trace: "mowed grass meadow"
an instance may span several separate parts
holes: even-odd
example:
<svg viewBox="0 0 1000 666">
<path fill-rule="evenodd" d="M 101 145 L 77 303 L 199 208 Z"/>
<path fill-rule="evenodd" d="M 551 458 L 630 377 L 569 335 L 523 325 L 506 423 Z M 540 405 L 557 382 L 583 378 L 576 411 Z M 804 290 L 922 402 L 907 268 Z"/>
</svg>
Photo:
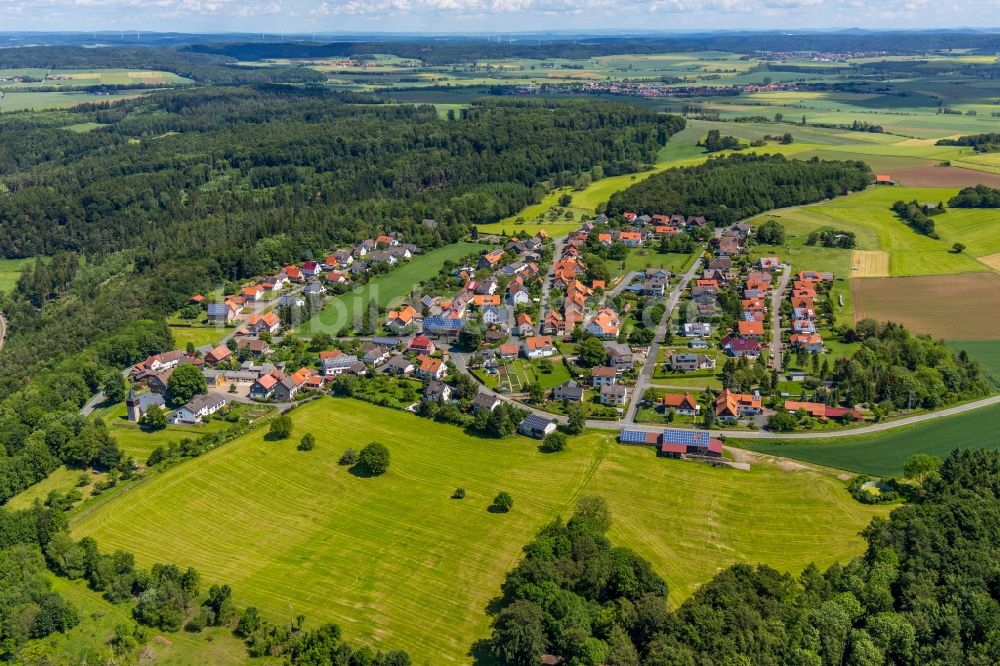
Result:
<svg viewBox="0 0 1000 666">
<path fill-rule="evenodd" d="M 615 515 L 611 539 L 640 551 L 669 582 L 675 604 L 729 563 L 762 561 L 783 570 L 799 571 L 811 561 L 823 565 L 857 555 L 864 546 L 857 532 L 888 509 L 867 507 L 854 502 L 836 477 L 763 466 L 744 472 L 660 459 L 650 449 L 617 445 L 612 433 L 592 432 L 572 439 L 566 452 L 541 454 L 536 441 L 517 436 L 498 441 L 471 437 L 460 429 L 352 400 L 324 398 L 293 411 L 294 432 L 288 441 L 266 441 L 261 429 L 196 459 L 97 498 L 70 517 L 74 536 L 94 536 L 105 550 L 129 548 L 143 565 L 166 560 L 197 567 L 206 582 L 232 583 L 239 605 L 256 605 L 274 621 L 286 619 L 290 604 L 314 626 L 328 620 L 341 625 L 348 640 L 410 651 L 416 663 L 467 663 L 471 643 L 489 633 L 484 608 L 536 530 L 559 514 L 568 515 L 578 498 L 589 493 L 606 496 Z M 372 440 L 384 442 L 393 454 L 391 468 L 382 478 L 360 478 L 336 462 L 346 447 L 359 449 Z M 499 490 L 511 492 L 515 502 L 510 514 L 492 514 L 486 509 Z M 313 452 L 298 452 L 294 446 L 306 431 L 318 438 Z M 467 490 L 465 500 L 450 499 L 456 486 Z"/>
<path fill-rule="evenodd" d="M 928 453 L 944 458 L 954 449 L 984 448 L 1000 449 L 1000 405 L 994 405 L 969 412 L 937 419 L 914 425 L 867 435 L 832 439 L 758 440 L 741 440 L 732 437 L 726 441 L 730 445 L 771 455 L 795 459 L 824 466 L 886 477 L 900 475 L 906 460 L 915 453 Z"/>
<path fill-rule="evenodd" d="M 321 332 L 335 334 L 359 318 L 372 297 L 381 308 L 395 303 L 407 295 L 423 281 L 436 276 L 446 261 L 460 259 L 467 255 L 477 253 L 487 247 L 477 243 L 460 242 L 448 245 L 415 257 L 387 273 L 371 279 L 367 284 L 332 299 L 322 311 L 300 327 L 299 332 L 306 335 Z"/>
</svg>

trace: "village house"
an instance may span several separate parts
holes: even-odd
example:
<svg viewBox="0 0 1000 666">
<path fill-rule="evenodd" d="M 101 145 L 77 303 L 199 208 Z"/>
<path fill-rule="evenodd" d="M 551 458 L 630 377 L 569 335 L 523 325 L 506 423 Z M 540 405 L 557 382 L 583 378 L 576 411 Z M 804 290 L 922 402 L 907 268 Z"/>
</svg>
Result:
<svg viewBox="0 0 1000 666">
<path fill-rule="evenodd" d="M 720 342 L 720 346 L 730 357 L 742 357 L 755 358 L 759 356 L 762 352 L 761 344 L 755 340 L 730 335 L 723 338 Z"/>
<path fill-rule="evenodd" d="M 390 311 L 387 316 L 386 327 L 387 328 L 397 333 L 401 333 L 416 325 L 419 318 L 419 314 L 415 308 L 408 304 L 398 310 Z"/>
<path fill-rule="evenodd" d="M 266 374 L 258 377 L 256 381 L 251 386 L 249 393 L 251 398 L 259 400 L 266 400 L 271 398 L 279 381 L 273 374 Z"/>
<path fill-rule="evenodd" d="M 523 435 L 537 439 L 542 439 L 556 430 L 557 424 L 555 420 L 534 414 L 530 414 L 518 425 L 518 432 Z"/>
<path fill-rule="evenodd" d="M 737 334 L 743 337 L 754 338 L 759 338 L 763 337 L 765 333 L 763 323 L 758 321 L 739 321 L 737 324 Z"/>
<path fill-rule="evenodd" d="M 263 296 L 263 290 L 259 284 L 242 288 L 241 294 L 246 301 L 253 302 L 260 300 Z"/>
<path fill-rule="evenodd" d="M 182 350 L 173 350 L 159 354 L 150 356 L 142 362 L 136 365 L 133 370 L 133 374 L 142 374 L 144 373 L 157 374 L 167 370 L 173 369 L 187 359 L 187 353 Z"/>
<path fill-rule="evenodd" d="M 419 364 L 415 371 L 416 375 L 425 380 L 439 380 L 447 373 L 447 368 L 443 361 L 424 355 L 420 355 L 417 360 Z"/>
<path fill-rule="evenodd" d="M 481 390 L 471 402 L 471 407 L 473 411 L 477 411 L 485 409 L 491 412 L 495 410 L 500 404 L 501 400 L 493 394 L 482 391 Z"/>
<path fill-rule="evenodd" d="M 517 331 L 520 336 L 529 336 L 533 334 L 534 330 L 534 325 L 530 316 L 526 313 L 520 313 L 516 319 Z"/>
<path fill-rule="evenodd" d="M 627 401 L 627 388 L 621 384 L 610 385 L 602 386 L 600 390 L 600 401 L 602 405 L 611 406 L 624 406 Z"/>
<path fill-rule="evenodd" d="M 524 339 L 524 353 L 527 358 L 532 359 L 553 356 L 556 352 L 556 348 L 550 336 L 531 336 Z"/>
<path fill-rule="evenodd" d="M 604 345 L 608 354 L 608 364 L 613 367 L 620 373 L 629 370 L 632 366 L 634 362 L 632 353 L 630 349 L 627 345 L 617 343 L 605 342 Z"/>
<path fill-rule="evenodd" d="M 621 325 L 618 313 L 611 308 L 604 307 L 597 313 L 586 326 L 586 331 L 602 339 L 614 339 L 618 337 Z"/>
<path fill-rule="evenodd" d="M 176 424 L 190 424 L 201 423 L 205 417 L 210 415 L 224 408 L 226 404 L 226 399 L 222 396 L 210 394 L 206 395 L 196 395 L 189 402 L 178 409 L 174 414 L 171 420 Z"/>
<path fill-rule="evenodd" d="M 350 372 L 355 365 L 360 362 L 356 355 L 338 354 L 340 355 L 321 358 L 321 365 L 323 373 L 326 377 L 334 377 L 342 373 Z"/>
<path fill-rule="evenodd" d="M 397 354 L 390 359 L 382 369 L 384 373 L 400 376 L 405 376 L 413 373 L 415 369 L 413 362 L 401 354 Z"/>
<path fill-rule="evenodd" d="M 674 410 L 677 414 L 687 416 L 698 416 L 700 413 L 700 406 L 695 398 L 689 393 L 679 394 L 667 393 L 659 401 L 661 406 L 665 411 Z"/>
<path fill-rule="evenodd" d="M 564 317 L 558 312 L 550 309 L 546 314 L 545 319 L 541 328 L 542 333 L 550 335 L 565 335 L 566 331 L 566 327 Z"/>
<path fill-rule="evenodd" d="M 789 341 L 792 346 L 796 348 L 802 348 L 811 353 L 822 353 L 825 349 L 823 339 L 819 334 L 813 333 L 803 333 L 801 334 L 794 334 L 790 336 Z"/>
<path fill-rule="evenodd" d="M 711 335 L 711 326 L 709 323 L 701 322 L 689 322 L 684 324 L 683 329 L 683 334 L 685 337 L 696 338 L 703 338 Z"/>
<path fill-rule="evenodd" d="M 292 376 L 284 376 L 274 388 L 272 396 L 274 400 L 281 402 L 289 402 L 293 400 L 299 389 L 299 385 Z"/>
<path fill-rule="evenodd" d="M 504 249 L 497 249 L 480 256 L 478 264 L 479 268 L 489 269 L 493 270 L 499 265 L 505 254 Z"/>
<path fill-rule="evenodd" d="M 248 329 L 252 334 L 259 335 L 264 333 L 273 334 L 278 332 L 281 325 L 280 320 L 275 312 L 270 312 L 260 315 L 251 315 L 248 321 Z"/>
<path fill-rule="evenodd" d="M 575 380 L 569 380 L 556 387 L 553 391 L 553 399 L 560 401 L 582 402 L 584 395 L 584 389 Z"/>
<path fill-rule="evenodd" d="M 426 335 L 416 335 L 410 342 L 408 346 L 408 350 L 419 354 L 424 354 L 428 355 L 433 354 L 436 349 L 435 345 Z"/>
<path fill-rule="evenodd" d="M 715 399 L 715 409 L 716 415 L 720 420 L 732 422 L 744 417 L 757 415 L 762 413 L 762 403 L 759 395 L 755 395 L 735 393 L 725 388 Z"/>
<path fill-rule="evenodd" d="M 224 325 L 232 323 L 235 319 L 238 312 L 238 306 L 234 303 L 228 301 L 224 303 L 211 303 L 207 305 L 207 322 L 213 324 L 222 324 Z"/>
<path fill-rule="evenodd" d="M 237 339 L 237 351 L 244 353 L 249 354 L 257 358 L 270 355 L 272 351 L 270 344 L 263 340 L 258 338 L 241 337 Z"/>
<path fill-rule="evenodd" d="M 716 366 L 716 359 L 710 356 L 688 353 L 671 353 L 669 356 L 669 367 L 672 372 L 694 372 L 704 370 L 714 370 Z"/>
<path fill-rule="evenodd" d="M 224 344 L 212 348 L 204 357 L 205 364 L 214 365 L 226 361 L 231 357 L 231 350 Z"/>
<path fill-rule="evenodd" d="M 303 263 L 301 270 L 302 273 L 305 278 L 313 278 L 321 272 L 321 266 L 316 260 L 308 260 Z"/>
<path fill-rule="evenodd" d="M 363 362 L 369 365 L 376 366 L 380 365 L 388 359 L 390 354 L 390 350 L 383 346 L 370 342 L 365 342 L 362 347 L 363 354 L 362 358 Z"/>
<path fill-rule="evenodd" d="M 430 382 L 423 392 L 422 400 L 442 403 L 447 402 L 451 399 L 452 389 L 447 383 L 435 380 Z"/>
<path fill-rule="evenodd" d="M 617 384 L 618 374 L 615 368 L 607 366 L 598 366 L 591 369 L 592 388 L 598 388 Z"/>
<path fill-rule="evenodd" d="M 495 325 L 506 321 L 507 314 L 505 310 L 495 305 L 491 304 L 482 308 L 480 318 L 482 323 L 488 325 Z"/>
</svg>

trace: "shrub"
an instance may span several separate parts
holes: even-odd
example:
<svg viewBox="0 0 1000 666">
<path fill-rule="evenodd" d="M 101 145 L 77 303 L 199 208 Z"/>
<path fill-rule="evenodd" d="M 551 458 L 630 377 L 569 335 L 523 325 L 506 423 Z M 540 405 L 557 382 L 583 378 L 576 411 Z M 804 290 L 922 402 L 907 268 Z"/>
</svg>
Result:
<svg viewBox="0 0 1000 666">
<path fill-rule="evenodd" d="M 338 462 L 341 465 L 345 466 L 349 466 L 353 465 L 357 462 L 358 458 L 357 452 L 353 448 L 349 448 L 344 451 Z"/>
<path fill-rule="evenodd" d="M 567 438 L 564 433 L 556 431 L 551 433 L 544 438 L 542 446 L 542 449 L 547 452 L 558 452 L 564 450 L 566 446 Z"/>
<path fill-rule="evenodd" d="M 306 433 L 302 438 L 300 442 L 296 448 L 300 451 L 310 451 L 314 449 L 315 445 L 315 437 L 310 433 Z"/>
<path fill-rule="evenodd" d="M 284 414 L 274 418 L 271 422 L 269 432 L 269 437 L 273 439 L 286 439 L 291 435 L 292 423 L 290 416 Z"/>
<path fill-rule="evenodd" d="M 452 499 L 464 499 L 466 495 L 465 489 L 461 487 L 456 488 L 452 495 Z"/>
<path fill-rule="evenodd" d="M 380 475 L 386 472 L 390 463 L 390 452 L 384 445 L 378 442 L 372 442 L 364 447 L 361 451 L 359 461 L 367 470 L 372 475 Z"/>
<path fill-rule="evenodd" d="M 494 499 L 490 509 L 491 511 L 499 513 L 506 513 L 511 510 L 513 503 L 513 498 L 507 491 L 501 491 Z"/>
</svg>

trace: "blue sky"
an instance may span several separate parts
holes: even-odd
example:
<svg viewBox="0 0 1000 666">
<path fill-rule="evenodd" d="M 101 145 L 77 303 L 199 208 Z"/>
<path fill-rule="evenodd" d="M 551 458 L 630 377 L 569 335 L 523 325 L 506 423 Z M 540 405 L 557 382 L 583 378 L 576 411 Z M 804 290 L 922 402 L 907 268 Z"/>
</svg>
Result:
<svg viewBox="0 0 1000 666">
<path fill-rule="evenodd" d="M 576 29 L 714 30 L 719 29 L 795 29 L 840 27 L 881 28 L 933 28 L 1000 24 L 997 0 L 652 0 L 646 2 L 627 0 L 0 0 L 0 30 L 92 30 L 111 29 L 198 32 L 344 32 L 355 31 L 486 32 Z"/>
</svg>

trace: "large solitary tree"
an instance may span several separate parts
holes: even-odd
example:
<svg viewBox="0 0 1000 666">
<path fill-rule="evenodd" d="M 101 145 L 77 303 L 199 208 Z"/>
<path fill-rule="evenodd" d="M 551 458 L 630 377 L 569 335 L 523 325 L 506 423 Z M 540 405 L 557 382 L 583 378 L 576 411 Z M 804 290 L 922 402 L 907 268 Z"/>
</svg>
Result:
<svg viewBox="0 0 1000 666">
<path fill-rule="evenodd" d="M 195 395 L 207 393 L 207 386 L 205 377 L 195 365 L 182 365 L 174 369 L 168 380 L 167 396 L 170 402 L 176 406 L 189 402 Z"/>
</svg>

